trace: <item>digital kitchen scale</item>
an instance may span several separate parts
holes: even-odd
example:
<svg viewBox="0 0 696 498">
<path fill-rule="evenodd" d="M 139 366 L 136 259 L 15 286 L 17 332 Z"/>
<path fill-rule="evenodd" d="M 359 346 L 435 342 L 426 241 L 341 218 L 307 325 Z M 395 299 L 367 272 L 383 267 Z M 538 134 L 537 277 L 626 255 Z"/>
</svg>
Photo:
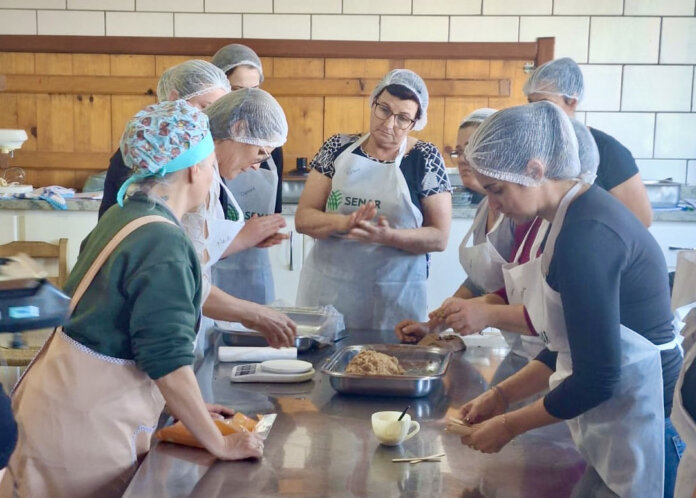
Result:
<svg viewBox="0 0 696 498">
<path fill-rule="evenodd" d="M 278 383 L 291 383 L 304 382 L 309 380 L 315 375 L 315 370 L 311 363 L 302 360 L 280 359 L 278 360 L 268 360 L 261 363 L 256 363 L 240 365 L 233 367 L 230 377 L 232 382 L 255 382 Z"/>
</svg>

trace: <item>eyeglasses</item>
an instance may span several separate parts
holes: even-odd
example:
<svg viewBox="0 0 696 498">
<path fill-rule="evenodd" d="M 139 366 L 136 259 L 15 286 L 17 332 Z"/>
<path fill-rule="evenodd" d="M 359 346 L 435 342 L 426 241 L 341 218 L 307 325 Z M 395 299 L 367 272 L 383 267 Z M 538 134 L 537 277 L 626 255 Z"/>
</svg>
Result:
<svg viewBox="0 0 696 498">
<path fill-rule="evenodd" d="M 263 147 L 264 156 L 255 163 L 253 164 L 261 164 L 267 161 L 270 159 L 272 154 L 271 155 L 272 149 L 271 151 L 267 151 L 266 147 Z"/>
<path fill-rule="evenodd" d="M 396 114 L 386 105 L 375 101 L 373 104 L 375 116 L 379 119 L 384 120 L 388 120 L 391 116 L 395 116 L 395 126 L 400 129 L 404 130 L 410 128 L 415 124 L 415 120 L 404 114 Z"/>
</svg>

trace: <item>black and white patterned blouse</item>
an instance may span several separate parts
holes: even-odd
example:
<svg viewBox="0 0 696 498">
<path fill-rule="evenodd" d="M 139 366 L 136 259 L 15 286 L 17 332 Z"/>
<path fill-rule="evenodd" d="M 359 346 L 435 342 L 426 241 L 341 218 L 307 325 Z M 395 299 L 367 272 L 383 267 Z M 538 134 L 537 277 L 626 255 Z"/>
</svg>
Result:
<svg viewBox="0 0 696 498">
<path fill-rule="evenodd" d="M 436 146 L 429 142 L 418 140 L 414 146 L 401 160 L 400 168 L 406 180 L 412 201 L 422 212 L 421 199 L 443 192 L 451 192 L 451 186 L 447 175 L 443 158 Z M 337 157 L 345 150 L 359 139 L 361 135 L 355 134 L 337 134 L 330 137 L 323 145 L 311 162 L 310 167 L 332 179 L 335 171 L 334 163 Z M 394 161 L 381 161 L 370 156 L 359 146 L 352 153 L 384 163 L 389 163 Z"/>
</svg>

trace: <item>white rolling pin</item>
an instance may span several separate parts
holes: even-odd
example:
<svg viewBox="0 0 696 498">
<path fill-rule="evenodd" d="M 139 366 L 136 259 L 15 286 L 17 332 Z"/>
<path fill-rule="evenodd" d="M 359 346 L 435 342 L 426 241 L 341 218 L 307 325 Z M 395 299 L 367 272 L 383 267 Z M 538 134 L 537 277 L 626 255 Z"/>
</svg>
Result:
<svg viewBox="0 0 696 498">
<path fill-rule="evenodd" d="M 297 348 L 291 347 L 277 349 L 269 347 L 234 347 L 220 346 L 218 349 L 218 359 L 222 362 L 259 362 L 276 359 L 297 359 Z"/>
</svg>

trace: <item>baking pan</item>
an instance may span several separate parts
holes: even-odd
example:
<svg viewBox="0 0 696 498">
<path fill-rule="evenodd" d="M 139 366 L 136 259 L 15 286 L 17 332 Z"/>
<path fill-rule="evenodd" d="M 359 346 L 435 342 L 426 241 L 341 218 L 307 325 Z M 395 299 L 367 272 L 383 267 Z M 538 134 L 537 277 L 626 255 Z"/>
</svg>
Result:
<svg viewBox="0 0 696 498">
<path fill-rule="evenodd" d="M 328 306 L 319 308 L 285 307 L 274 307 L 272 308 L 287 315 L 297 326 L 297 336 L 295 345 L 300 353 L 317 346 L 330 344 L 345 337 L 346 333 L 342 315 L 333 308 Z M 218 321 L 215 328 L 221 332 L 223 341 L 226 345 L 235 346 L 268 346 L 267 342 L 260 332 L 246 328 L 240 323 Z"/>
<path fill-rule="evenodd" d="M 329 376 L 332 387 L 342 393 L 368 395 L 419 397 L 428 395 L 442 380 L 450 363 L 451 353 L 439 348 L 397 344 L 368 344 L 348 346 L 342 348 L 325 361 L 320 370 Z M 405 375 L 384 375 L 386 376 L 346 374 L 345 370 L 350 360 L 363 350 L 372 350 L 396 357 L 405 371 Z"/>
</svg>

